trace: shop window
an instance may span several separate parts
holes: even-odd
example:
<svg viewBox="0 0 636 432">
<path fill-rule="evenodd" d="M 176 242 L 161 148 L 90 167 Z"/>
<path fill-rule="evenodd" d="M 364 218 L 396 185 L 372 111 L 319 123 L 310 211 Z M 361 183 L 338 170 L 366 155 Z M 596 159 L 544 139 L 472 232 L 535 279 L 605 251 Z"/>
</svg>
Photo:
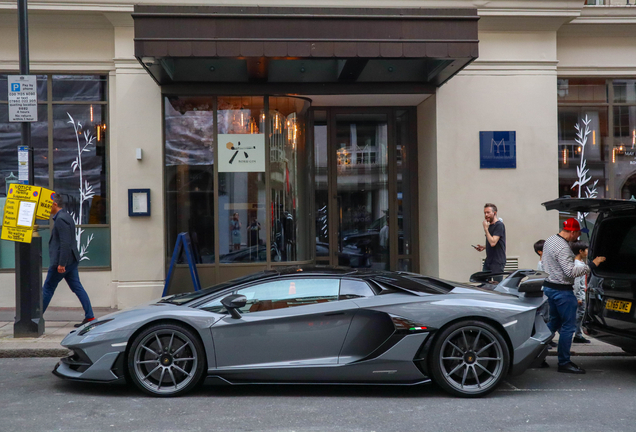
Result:
<svg viewBox="0 0 636 432">
<path fill-rule="evenodd" d="M 76 239 L 80 257 L 80 267 L 110 267 L 110 234 L 108 204 L 107 132 L 107 77 L 102 75 L 37 75 L 38 121 L 31 124 L 32 144 L 34 151 L 34 169 L 35 185 L 52 189 L 64 197 L 65 208 L 73 217 L 76 223 Z M 6 185 L 17 173 L 17 148 L 21 143 L 21 124 L 8 122 L 8 104 L 0 97 L 0 214 L 2 214 L 7 190 Z M 10 269 L 14 267 L 14 243 L 0 240 L 0 269 Z M 43 229 L 39 231 L 43 239 L 43 266 L 48 268 L 48 239 L 50 235 L 50 221 L 37 221 Z M 0 75 L 0 94 L 6 95 L 7 75 Z"/>
<path fill-rule="evenodd" d="M 266 202 L 265 141 L 265 113 L 263 97 L 219 97 L 217 114 L 219 142 L 219 249 L 220 263 L 237 263 L 267 261 L 265 200 Z M 280 251 L 271 248 L 270 253 L 272 261 L 280 261 Z"/>
<path fill-rule="evenodd" d="M 636 174 L 636 79 L 616 79 L 616 80 L 576 78 L 558 80 L 559 103 L 558 120 L 559 196 L 568 195 L 572 196 L 625 199 L 631 199 L 634 190 L 633 185 Z M 572 85 L 581 87 L 575 92 L 576 98 L 572 92 Z M 596 215 L 590 214 L 586 218 L 593 220 Z M 599 102 L 595 107 L 588 102 Z"/>
<path fill-rule="evenodd" d="M 165 142 L 166 206 L 168 252 L 172 254 L 178 233 L 184 232 L 189 233 L 197 263 L 214 263 L 215 258 L 214 241 L 215 224 L 214 218 L 214 129 L 213 98 L 200 97 L 172 97 L 165 99 L 164 108 Z"/>
<path fill-rule="evenodd" d="M 309 236 L 309 220 L 304 215 L 309 215 L 309 202 L 305 139 L 305 118 L 309 105 L 308 101 L 299 98 L 271 97 L 269 101 L 270 155 L 270 186 L 272 209 L 272 229 L 271 234 L 272 256 L 277 258 L 273 261 L 301 261 L 310 259 Z"/>
<path fill-rule="evenodd" d="M 603 103 L 608 102 L 606 80 L 602 78 L 570 78 L 566 79 L 557 79 L 557 92 L 559 102 L 566 102 L 571 103 L 575 102 L 584 103 Z"/>
</svg>

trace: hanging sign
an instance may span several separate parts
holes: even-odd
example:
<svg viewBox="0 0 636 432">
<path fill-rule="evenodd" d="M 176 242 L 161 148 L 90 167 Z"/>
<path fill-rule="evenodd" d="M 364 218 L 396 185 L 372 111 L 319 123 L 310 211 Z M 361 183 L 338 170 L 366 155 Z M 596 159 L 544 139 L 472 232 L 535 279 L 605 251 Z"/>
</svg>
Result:
<svg viewBox="0 0 636 432">
<path fill-rule="evenodd" d="M 20 184 L 14 184 L 9 188 L 9 192 L 7 198 L 19 200 L 24 201 L 28 201 L 39 202 L 42 188 L 35 186 Z"/>
<path fill-rule="evenodd" d="M 17 221 L 20 201 L 11 199 L 7 199 L 5 205 L 4 210 L 4 214 L 2 226 L 13 227 L 17 227 Z"/>
<path fill-rule="evenodd" d="M 21 201 L 14 199 L 7 199 L 5 206 L 2 226 L 2 230 L 0 235 L 0 239 L 5 240 L 31 243 L 34 219 L 34 211 L 37 203 L 32 201 Z"/>
<path fill-rule="evenodd" d="M 8 75 L 8 90 L 9 122 L 37 122 L 37 81 L 35 75 Z"/>
<path fill-rule="evenodd" d="M 49 219 L 53 200 L 55 192 L 45 188 L 28 185 L 18 184 L 10 184 L 4 211 L 1 236 L 0 237 L 3 240 L 15 241 L 29 243 L 31 242 L 35 219 Z"/>
<path fill-rule="evenodd" d="M 51 190 L 41 187 L 40 199 L 36 211 L 35 219 L 45 220 L 49 220 L 53 201 L 54 196 L 55 198 L 55 192 Z"/>
<path fill-rule="evenodd" d="M 3 225 L 2 230 L 0 235 L 0 239 L 5 240 L 26 243 L 31 243 L 32 239 L 33 230 L 29 228 L 27 229 L 8 227 Z"/>
<path fill-rule="evenodd" d="M 265 134 L 218 134 L 218 160 L 219 172 L 265 172 Z"/>
</svg>

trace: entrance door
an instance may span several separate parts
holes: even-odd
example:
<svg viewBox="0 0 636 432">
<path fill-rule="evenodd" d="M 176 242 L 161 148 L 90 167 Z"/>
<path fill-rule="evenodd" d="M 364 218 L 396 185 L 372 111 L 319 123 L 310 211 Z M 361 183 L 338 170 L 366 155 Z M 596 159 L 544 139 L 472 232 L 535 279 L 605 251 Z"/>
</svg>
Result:
<svg viewBox="0 0 636 432">
<path fill-rule="evenodd" d="M 411 244 L 414 237 L 412 226 L 414 202 L 414 185 L 416 176 L 405 173 L 403 156 L 407 146 L 414 148 L 415 142 L 410 140 L 407 127 L 409 110 L 383 109 L 341 109 L 317 110 L 313 111 L 315 212 L 316 216 L 316 262 L 358 268 L 414 270 Z"/>
</svg>

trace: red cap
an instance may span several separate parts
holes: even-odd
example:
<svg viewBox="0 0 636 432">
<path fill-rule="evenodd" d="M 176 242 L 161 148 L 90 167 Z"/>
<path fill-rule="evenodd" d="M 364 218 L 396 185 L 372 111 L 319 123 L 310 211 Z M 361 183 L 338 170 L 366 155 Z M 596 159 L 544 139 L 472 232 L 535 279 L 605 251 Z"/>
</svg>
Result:
<svg viewBox="0 0 636 432">
<path fill-rule="evenodd" d="M 570 218 L 563 222 L 563 230 L 568 231 L 576 232 L 577 231 L 581 231 L 580 225 L 577 219 L 573 218 Z"/>
</svg>

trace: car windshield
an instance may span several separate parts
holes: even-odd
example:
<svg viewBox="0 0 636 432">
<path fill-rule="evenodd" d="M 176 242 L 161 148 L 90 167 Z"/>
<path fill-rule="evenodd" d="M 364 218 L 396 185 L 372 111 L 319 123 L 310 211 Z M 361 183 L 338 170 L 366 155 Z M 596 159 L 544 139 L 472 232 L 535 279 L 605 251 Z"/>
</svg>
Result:
<svg viewBox="0 0 636 432">
<path fill-rule="evenodd" d="M 242 277 L 194 292 L 182 293 L 168 297 L 159 301 L 161 303 L 168 303 L 181 305 L 203 297 L 215 292 L 221 291 L 221 290 L 263 278 L 268 275 L 274 275 L 278 272 L 271 271 L 267 272 L 262 272 Z"/>
<path fill-rule="evenodd" d="M 631 216 L 629 217 L 622 217 L 610 218 L 603 221 L 599 228 L 594 247 L 594 256 L 589 258 L 594 258 L 597 256 L 604 256 L 608 259 L 600 265 L 596 271 L 600 274 L 632 274 L 636 273 L 635 267 L 636 259 L 636 217 Z"/>
</svg>

